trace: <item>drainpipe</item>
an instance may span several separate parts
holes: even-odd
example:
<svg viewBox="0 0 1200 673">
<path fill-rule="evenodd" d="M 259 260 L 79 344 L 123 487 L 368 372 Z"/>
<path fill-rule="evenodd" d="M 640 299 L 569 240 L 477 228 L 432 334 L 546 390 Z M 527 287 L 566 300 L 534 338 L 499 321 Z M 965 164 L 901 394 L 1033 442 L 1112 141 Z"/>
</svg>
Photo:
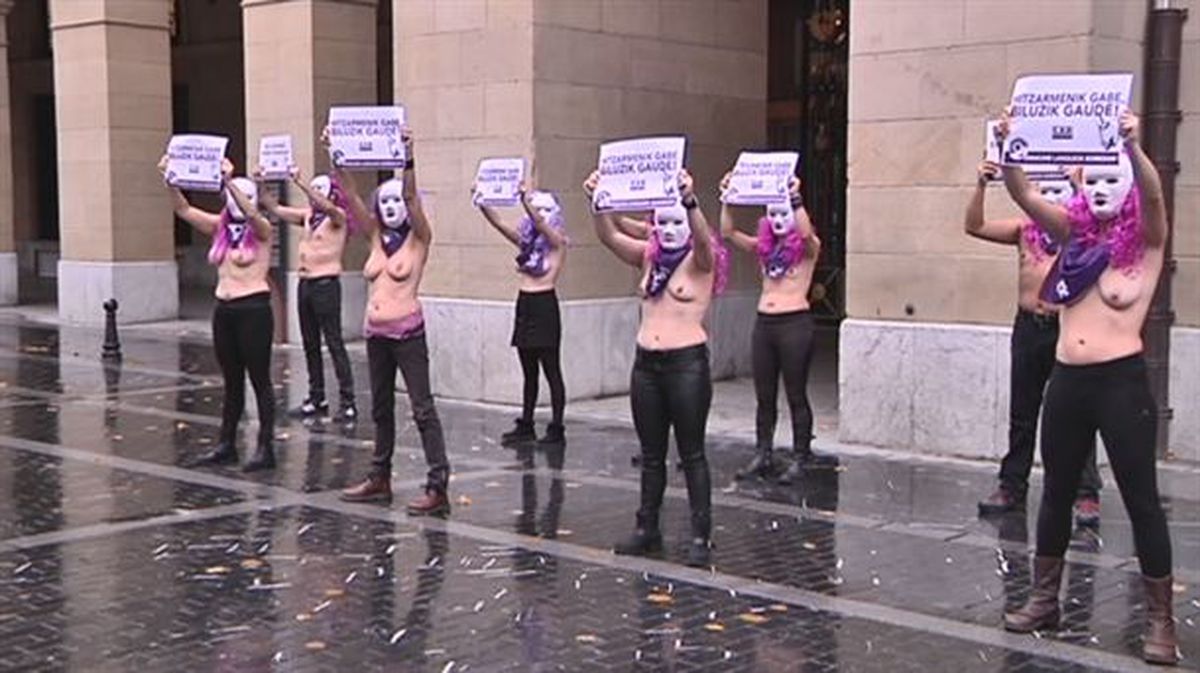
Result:
<svg viewBox="0 0 1200 673">
<path fill-rule="evenodd" d="M 1177 158 L 1177 129 L 1182 117 L 1179 103 L 1182 27 L 1187 17 L 1186 9 L 1173 7 L 1173 0 L 1150 0 L 1145 43 L 1145 70 L 1143 100 L 1143 138 L 1144 148 L 1160 174 L 1166 206 L 1168 233 L 1164 256 L 1164 268 L 1155 291 L 1143 335 L 1151 389 L 1159 411 L 1156 442 L 1157 453 L 1161 458 L 1168 455 L 1169 428 L 1173 413 L 1169 405 L 1169 381 L 1170 331 L 1175 317 L 1171 305 L 1171 282 L 1176 266 L 1172 253 L 1175 182 L 1180 168 Z"/>
</svg>

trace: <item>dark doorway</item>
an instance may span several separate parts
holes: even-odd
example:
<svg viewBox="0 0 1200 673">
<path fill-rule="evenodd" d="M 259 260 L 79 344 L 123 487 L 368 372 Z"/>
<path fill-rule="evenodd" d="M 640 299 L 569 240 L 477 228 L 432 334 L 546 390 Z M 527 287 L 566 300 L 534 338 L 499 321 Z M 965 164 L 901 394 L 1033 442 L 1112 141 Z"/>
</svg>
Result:
<svg viewBox="0 0 1200 673">
<path fill-rule="evenodd" d="M 845 250 L 847 138 L 847 109 L 849 0 L 770 0 L 768 58 L 768 140 L 772 148 L 799 150 L 801 157 L 801 175 L 806 206 L 823 244 L 811 294 L 813 311 L 821 322 L 837 323 L 845 316 Z"/>
</svg>

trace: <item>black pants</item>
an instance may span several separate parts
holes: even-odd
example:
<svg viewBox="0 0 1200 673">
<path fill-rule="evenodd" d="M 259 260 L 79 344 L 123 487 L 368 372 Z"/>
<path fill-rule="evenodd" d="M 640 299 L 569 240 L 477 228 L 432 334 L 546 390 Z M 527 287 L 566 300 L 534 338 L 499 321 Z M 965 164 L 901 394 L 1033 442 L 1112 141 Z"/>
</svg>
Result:
<svg viewBox="0 0 1200 673">
<path fill-rule="evenodd" d="M 560 349 L 556 346 L 541 348 L 518 348 L 518 354 L 524 377 L 523 394 L 522 419 L 532 423 L 539 390 L 539 364 L 546 377 L 551 391 L 552 423 L 562 425 L 565 403 L 565 391 L 560 362 Z"/>
<path fill-rule="evenodd" d="M 274 435 L 274 393 L 270 377 L 273 320 L 269 292 L 262 292 L 231 300 L 218 300 L 212 318 L 212 332 L 215 351 L 224 378 L 224 394 L 220 442 L 236 443 L 237 428 L 245 405 L 245 379 L 247 372 L 255 392 L 260 425 L 258 441 L 260 446 L 270 444 Z"/>
<path fill-rule="evenodd" d="M 341 405 L 351 405 L 354 401 L 354 388 L 352 372 L 342 334 L 341 315 L 341 285 L 339 276 L 300 279 L 298 287 L 298 307 L 299 321 L 309 380 L 309 400 L 315 403 L 325 400 L 324 370 L 321 355 L 322 334 L 328 346 L 338 381 Z"/>
<path fill-rule="evenodd" d="M 712 392 L 707 346 L 703 344 L 679 349 L 655 351 L 638 348 L 631 377 L 631 401 L 634 423 L 641 446 L 641 498 L 638 520 L 639 528 L 656 531 L 667 478 L 666 463 L 669 433 L 674 428 L 676 443 L 683 466 L 692 515 L 692 532 L 694 537 L 709 538 L 711 531 L 711 483 L 705 452 L 705 433 Z"/>
<path fill-rule="evenodd" d="M 395 442 L 395 374 L 398 367 L 402 374 L 412 409 L 412 415 L 420 435 L 428 470 L 426 487 L 444 493 L 447 487 L 450 469 L 446 453 L 443 431 L 431 391 L 428 350 L 424 333 L 401 340 L 397 340 L 374 336 L 367 339 L 368 362 L 372 395 L 372 417 L 375 424 L 375 446 L 373 460 L 373 472 L 390 476 Z"/>
<path fill-rule="evenodd" d="M 1054 367 L 1056 345 L 1059 333 L 1058 317 L 1039 316 L 1021 309 L 1015 317 L 1010 343 L 1011 361 L 1009 415 L 1009 449 L 1001 462 L 1000 483 L 1009 493 L 1022 498 L 1027 491 L 1029 475 L 1032 467 L 1039 415 L 1047 382 Z M 1103 484 L 1097 468 L 1094 440 L 1079 483 L 1078 497 L 1097 497 Z"/>
<path fill-rule="evenodd" d="M 1044 409 L 1041 454 L 1045 469 L 1045 486 L 1038 518 L 1037 553 L 1043 556 L 1062 557 L 1070 542 L 1072 505 L 1081 473 L 1093 447 L 1095 433 L 1099 431 L 1111 462 L 1119 490 L 1132 524 L 1135 545 L 1143 573 L 1156 579 L 1171 573 L 1171 547 L 1165 515 L 1162 509 L 1157 488 L 1155 447 L 1157 423 L 1157 409 L 1151 393 L 1143 357 L 1139 354 L 1108 362 L 1089 365 L 1055 365 L 1047 390 Z"/>
<path fill-rule="evenodd" d="M 808 374 L 812 358 L 814 328 L 811 314 L 806 310 L 777 314 L 758 314 L 752 333 L 752 363 L 757 406 L 756 415 L 757 446 L 760 450 L 772 448 L 777 419 L 778 385 L 781 374 L 792 423 L 793 447 L 798 452 L 809 452 L 813 433 L 813 416 L 807 393 Z"/>
</svg>

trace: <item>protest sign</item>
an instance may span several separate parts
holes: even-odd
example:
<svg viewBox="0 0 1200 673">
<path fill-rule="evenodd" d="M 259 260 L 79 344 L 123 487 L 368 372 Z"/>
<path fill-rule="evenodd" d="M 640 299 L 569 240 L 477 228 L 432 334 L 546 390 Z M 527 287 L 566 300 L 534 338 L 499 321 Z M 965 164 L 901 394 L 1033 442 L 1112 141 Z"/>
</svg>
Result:
<svg viewBox="0 0 1200 673">
<path fill-rule="evenodd" d="M 259 155 L 259 166 L 262 172 L 262 177 L 267 180 L 287 180 L 290 176 L 290 169 L 294 164 L 292 144 L 292 139 L 290 135 L 270 135 L 260 138 Z"/>
<path fill-rule="evenodd" d="M 165 176 L 167 184 L 181 189 L 216 192 L 222 189 L 221 168 L 229 138 L 219 136 L 192 134 L 171 136 L 167 150 L 168 160 Z"/>
<path fill-rule="evenodd" d="M 599 165 L 600 179 L 593 197 L 593 206 L 596 211 L 640 211 L 674 204 L 679 201 L 678 174 L 682 168 L 686 143 L 685 137 L 650 137 L 603 143 L 600 149 Z"/>
<path fill-rule="evenodd" d="M 519 201 L 519 189 L 524 176 L 524 159 L 518 158 L 486 158 L 481 160 L 478 167 L 475 182 L 475 191 L 473 195 L 473 203 L 477 206 L 516 206 Z"/>
<path fill-rule="evenodd" d="M 1022 77 L 1015 82 L 1011 103 L 1011 128 L 1003 148 L 1003 163 L 1021 165 L 1116 165 L 1121 147 L 1119 131 L 1119 116 L 1129 104 L 1133 75 L 1126 74 L 1036 75 Z"/>
<path fill-rule="evenodd" d="M 372 106 L 368 107 L 334 107 L 330 109 L 328 123 L 331 160 L 335 166 L 346 168 L 383 169 L 403 168 L 405 161 L 405 150 L 401 136 L 401 129 L 406 123 L 405 109 L 401 106 Z"/>
<path fill-rule="evenodd" d="M 1064 167 L 1057 164 L 1048 164 L 1046 165 L 1028 165 L 1022 167 L 1028 179 L 1034 182 L 1069 180 L 1067 173 Z M 997 134 L 999 120 L 988 120 L 986 124 L 985 153 L 985 160 L 994 163 L 999 164 L 1001 160 L 1001 149 Z M 1003 179 L 1002 174 L 998 173 L 988 177 L 988 181 L 999 181 Z"/>
<path fill-rule="evenodd" d="M 727 190 L 722 196 L 723 202 L 733 205 L 761 205 L 788 202 L 788 181 L 794 177 L 800 154 L 793 152 L 741 152 L 733 170 Z"/>
</svg>

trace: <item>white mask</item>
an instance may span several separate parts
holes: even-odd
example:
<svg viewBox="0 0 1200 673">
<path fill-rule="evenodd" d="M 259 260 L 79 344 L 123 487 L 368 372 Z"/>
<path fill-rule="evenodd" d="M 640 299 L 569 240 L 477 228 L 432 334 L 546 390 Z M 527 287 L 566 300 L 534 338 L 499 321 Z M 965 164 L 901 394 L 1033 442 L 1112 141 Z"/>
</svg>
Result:
<svg viewBox="0 0 1200 673">
<path fill-rule="evenodd" d="M 1037 182 L 1037 186 L 1043 199 L 1052 204 L 1061 205 L 1065 204 L 1074 194 L 1073 186 L 1069 180 L 1064 179 L 1062 180 L 1047 180 Z"/>
<path fill-rule="evenodd" d="M 408 218 L 408 210 L 403 195 L 403 185 L 399 179 L 393 178 L 381 183 L 376 194 L 376 206 L 383 225 L 393 229 L 401 227 Z"/>
<path fill-rule="evenodd" d="M 311 179 L 309 187 L 312 191 L 327 199 L 329 198 L 332 190 L 332 183 L 330 177 L 326 175 L 317 175 Z"/>
<path fill-rule="evenodd" d="M 544 221 L 549 222 L 561 213 L 561 207 L 551 193 L 542 191 L 535 191 L 530 196 L 529 202 L 532 208 Z"/>
<path fill-rule="evenodd" d="M 773 234 L 778 237 L 784 236 L 792 231 L 796 228 L 795 212 L 788 203 L 781 204 L 770 204 L 766 206 L 766 215 L 770 222 L 771 229 Z"/>
<path fill-rule="evenodd" d="M 1086 196 L 1089 209 L 1100 221 L 1114 218 L 1120 211 L 1133 186 L 1134 180 L 1132 166 L 1127 155 L 1120 153 L 1118 164 L 1113 166 L 1088 166 L 1083 169 L 1083 189 Z"/>
<path fill-rule="evenodd" d="M 680 203 L 672 206 L 661 208 L 655 208 L 653 216 L 653 231 L 661 248 L 665 250 L 677 250 L 686 246 L 691 239 L 691 230 L 686 209 Z"/>
<path fill-rule="evenodd" d="M 230 181 L 231 185 L 238 190 L 250 201 L 251 205 L 257 208 L 257 185 L 251 180 L 244 177 L 237 177 Z M 226 207 L 232 218 L 238 220 L 246 220 L 246 215 L 238 205 L 232 194 L 228 192 L 228 187 L 225 194 Z"/>
</svg>

